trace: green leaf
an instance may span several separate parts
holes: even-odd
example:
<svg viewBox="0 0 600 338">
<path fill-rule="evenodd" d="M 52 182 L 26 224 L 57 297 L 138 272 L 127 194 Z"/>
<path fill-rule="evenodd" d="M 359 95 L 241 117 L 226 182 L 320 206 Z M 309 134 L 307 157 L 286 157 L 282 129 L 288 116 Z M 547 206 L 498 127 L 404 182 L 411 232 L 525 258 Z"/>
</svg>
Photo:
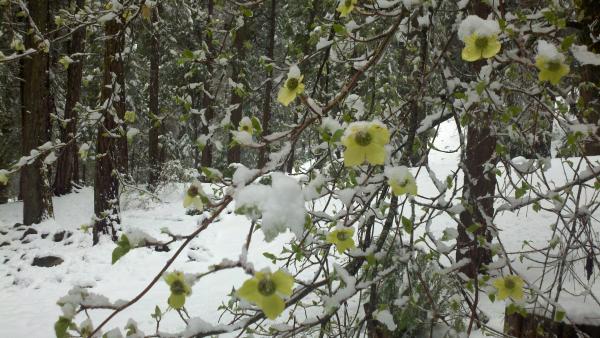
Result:
<svg viewBox="0 0 600 338">
<path fill-rule="evenodd" d="M 456 92 L 453 94 L 456 99 L 461 99 L 463 100 L 467 98 L 466 94 L 463 92 Z"/>
<path fill-rule="evenodd" d="M 253 15 L 253 11 L 245 7 L 241 7 L 240 10 L 243 16 L 248 17 L 252 17 Z"/>
<path fill-rule="evenodd" d="M 262 126 L 258 118 L 254 116 L 251 119 L 252 126 L 254 130 L 255 130 L 257 134 L 262 134 Z"/>
<path fill-rule="evenodd" d="M 446 178 L 446 187 L 447 185 L 448 189 L 451 189 L 453 186 L 453 177 L 452 175 L 448 175 Z"/>
<path fill-rule="evenodd" d="M 563 310 L 557 310 L 554 317 L 554 321 L 559 322 L 560 322 L 564 319 L 565 315 L 565 311 Z"/>
<path fill-rule="evenodd" d="M 477 223 L 475 223 L 465 229 L 470 233 L 475 233 L 480 227 L 481 229 L 481 224 Z"/>
<path fill-rule="evenodd" d="M 413 224 L 411 220 L 403 216 L 402 217 L 402 222 L 404 230 L 409 234 L 413 232 Z"/>
<path fill-rule="evenodd" d="M 61 316 L 60 316 L 58 320 L 55 324 L 54 326 L 55 332 L 57 338 L 68 338 L 67 331 L 71 323 L 71 319 Z"/>
<path fill-rule="evenodd" d="M 561 50 L 564 52 L 568 51 L 571 46 L 572 46 L 575 40 L 575 35 L 573 34 L 571 35 L 569 35 L 564 38 L 561 44 Z"/>
<path fill-rule="evenodd" d="M 342 35 L 346 35 L 346 30 L 345 26 L 337 23 L 333 25 L 333 28 L 336 34 Z"/>
<path fill-rule="evenodd" d="M 512 303 L 508 305 L 506 309 L 506 313 L 509 315 L 511 315 L 518 312 L 517 306 Z"/>
<path fill-rule="evenodd" d="M 59 60 L 58 62 L 65 68 L 63 69 L 68 69 L 70 64 L 72 61 L 69 57 L 65 56 L 62 56 Z"/>
<path fill-rule="evenodd" d="M 344 130 L 342 129 L 337 129 L 339 130 L 335 131 L 331 139 L 331 142 L 339 142 L 344 133 Z"/>
<path fill-rule="evenodd" d="M 127 236 L 123 234 L 117 243 L 117 247 L 113 250 L 112 255 L 112 264 L 114 264 L 122 257 L 130 251 L 131 247 L 128 239 Z"/>
<path fill-rule="evenodd" d="M 526 194 L 530 187 L 527 183 L 523 182 L 520 188 L 516 189 L 515 193 L 515 197 L 517 198 L 521 198 L 522 197 Z"/>
<path fill-rule="evenodd" d="M 263 256 L 269 259 L 274 263 L 276 262 L 277 258 L 274 254 L 267 252 L 265 252 L 264 251 Z"/>
<path fill-rule="evenodd" d="M 182 52 L 182 58 L 191 60 L 194 59 L 194 54 L 191 50 L 187 50 L 187 49 Z"/>
<path fill-rule="evenodd" d="M 153 314 L 151 314 L 151 317 L 155 319 L 160 319 L 162 315 L 161 311 L 158 305 L 156 305 Z"/>
<path fill-rule="evenodd" d="M 129 324 L 131 325 L 126 326 L 126 336 L 128 337 L 133 335 L 137 333 L 137 329 L 134 324 Z"/>
<path fill-rule="evenodd" d="M 126 249 L 122 247 L 119 246 L 115 248 L 112 253 L 112 264 L 114 264 L 122 257 L 126 254 L 128 253 L 129 249 Z"/>
<path fill-rule="evenodd" d="M 480 95 L 484 92 L 487 87 L 487 86 L 486 82 L 482 81 L 480 82 L 478 82 L 475 88 L 478 95 Z"/>
</svg>

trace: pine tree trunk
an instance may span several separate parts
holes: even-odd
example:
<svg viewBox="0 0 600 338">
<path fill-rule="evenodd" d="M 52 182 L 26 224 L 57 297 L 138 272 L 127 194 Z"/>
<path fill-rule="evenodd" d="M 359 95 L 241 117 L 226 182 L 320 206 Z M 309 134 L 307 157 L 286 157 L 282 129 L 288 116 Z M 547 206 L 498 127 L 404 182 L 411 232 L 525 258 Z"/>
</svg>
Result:
<svg viewBox="0 0 600 338">
<path fill-rule="evenodd" d="M 272 109 L 271 104 L 272 99 L 271 94 L 273 85 L 272 80 L 272 74 L 273 76 L 272 68 L 269 68 L 267 75 L 267 82 L 265 85 L 265 89 L 263 101 L 263 113 L 261 122 L 264 136 L 269 134 L 269 125 L 271 117 L 271 113 Z M 270 60 L 274 60 L 275 33 L 276 27 L 276 12 L 277 0 L 271 0 L 271 4 L 269 22 L 269 30 L 268 43 L 266 49 L 266 55 Z M 258 167 L 261 168 L 266 164 L 269 149 L 268 145 L 262 148 L 261 147 L 259 154 Z"/>
<path fill-rule="evenodd" d="M 151 124 L 149 132 L 149 159 L 150 163 L 149 184 L 153 190 L 157 185 L 162 165 L 162 158 L 159 143 L 159 138 L 164 129 L 162 122 L 158 117 L 160 113 L 159 108 L 159 78 L 160 50 L 159 30 L 157 26 L 158 22 L 158 5 L 153 10 L 151 21 L 153 29 L 150 43 L 151 47 L 150 64 L 149 103 L 149 111 Z"/>
<path fill-rule="evenodd" d="M 210 93 L 210 82 L 212 75 L 213 68 L 212 63 L 214 59 L 214 50 L 212 40 L 212 36 L 209 32 L 212 28 L 212 20 L 214 8 L 214 4 L 213 0 L 207 0 L 207 11 L 208 17 L 207 22 L 206 43 L 208 48 L 207 59 L 207 72 L 204 83 L 204 93 L 202 102 L 202 106 L 205 110 L 205 117 L 206 123 L 202 125 L 201 132 L 204 135 L 210 135 L 209 126 L 214 116 L 214 110 L 212 106 L 213 100 L 211 96 L 207 93 Z M 212 143 L 208 139 L 202 151 L 201 158 L 201 165 L 204 167 L 212 167 L 213 156 L 212 151 Z"/>
<path fill-rule="evenodd" d="M 237 31 L 233 43 L 237 55 L 232 64 L 232 69 L 231 80 L 236 83 L 245 82 L 242 63 L 245 58 L 245 51 L 244 44 L 247 38 L 249 28 L 247 23 Z M 234 88 L 231 92 L 230 105 L 237 105 L 237 107 L 232 110 L 230 120 L 233 130 L 237 130 L 242 117 L 243 107 L 243 98 Z M 228 148 L 227 158 L 228 164 L 235 163 L 239 163 L 241 159 L 240 145 L 236 145 Z M 231 136 L 229 141 L 232 141 Z"/>
<path fill-rule="evenodd" d="M 317 14 L 322 9 L 318 6 L 322 5 L 322 0 L 313 0 L 311 4 L 308 22 L 307 21 L 306 28 L 307 28 L 306 35 L 307 38 L 302 42 L 303 46 L 302 49 L 303 55 L 307 55 L 312 47 L 309 41 L 310 32 L 312 31 L 315 20 Z M 283 165 L 286 172 L 290 173 L 292 172 L 295 161 L 296 143 L 292 143 L 289 155 L 287 159 L 287 162 Z M 295 114 L 294 119 L 294 123 L 298 123 L 299 116 Z M 329 56 L 329 50 L 327 50 L 326 57 L 327 59 Z M 310 95 L 315 95 L 314 91 Z"/>
<path fill-rule="evenodd" d="M 6 83 L 5 90 L 0 91 L 0 104 L 8 108 L 4 110 L 0 110 L 0 168 L 4 169 L 8 168 L 20 157 L 21 151 L 20 147 L 19 128 L 21 110 L 20 103 L 20 86 L 22 78 L 18 76 L 20 69 L 20 63 L 15 63 L 3 66 L 5 72 L 0 75 L 0 83 Z M 0 204 L 7 203 L 10 198 L 14 198 L 15 193 L 12 182 L 20 175 L 16 172 L 13 177 L 9 177 L 9 181 L 6 186 L 0 183 Z"/>
<path fill-rule="evenodd" d="M 41 34 L 46 34 L 48 27 L 49 9 L 47 0 L 30 1 L 28 7 L 30 18 L 35 24 L 38 29 L 32 29 L 26 38 L 25 43 L 26 48 L 34 48 L 40 51 L 24 59 L 22 63 L 23 80 L 21 88 L 22 108 L 22 156 L 29 156 L 31 151 L 50 140 L 50 112 L 49 87 L 50 83 L 49 76 L 49 55 L 39 46 L 44 37 L 36 36 L 38 30 Z M 52 201 L 48 185 L 47 173 L 42 156 L 22 168 L 20 192 L 23 200 L 23 223 L 27 225 L 38 223 L 44 219 L 52 216 Z M 37 38 L 43 38 L 40 42 Z"/>
<path fill-rule="evenodd" d="M 102 123 L 98 126 L 97 137 L 97 149 L 94 194 L 94 211 L 97 218 L 93 231 L 93 243 L 98 244 L 100 234 L 110 234 L 113 240 L 116 240 L 116 228 L 120 222 L 119 211 L 119 180 L 118 175 L 122 174 L 126 168 L 124 165 L 122 144 L 124 138 L 122 126 L 116 122 L 123 118 L 125 111 L 124 84 L 124 68 L 122 54 L 124 43 L 121 21 L 118 17 L 105 23 L 105 33 L 107 38 L 105 42 L 104 69 L 101 97 L 101 101 L 105 106 L 103 110 Z"/>
<path fill-rule="evenodd" d="M 83 58 L 80 56 L 71 56 L 76 61 L 69 65 L 67 72 L 67 89 L 64 113 L 64 118 L 66 122 L 65 126 L 61 128 L 61 140 L 66 143 L 58 159 L 57 164 L 54 186 L 54 194 L 58 196 L 65 194 L 70 193 L 72 189 L 72 182 L 78 181 L 78 159 L 77 144 L 75 138 L 78 117 L 75 108 L 80 99 L 83 68 Z M 73 32 L 69 48 L 69 54 L 72 55 L 82 53 L 84 48 L 86 30 L 83 26 Z M 78 9 L 85 5 L 85 0 L 77 0 L 76 5 Z"/>
<path fill-rule="evenodd" d="M 489 247 L 480 245 L 478 238 L 483 238 L 483 242 L 487 243 L 491 242 L 491 235 L 486 225 L 493 220 L 494 209 L 493 204 L 493 199 L 484 197 L 495 195 L 496 177 L 492 169 L 496 140 L 495 131 L 490 128 L 493 122 L 489 113 L 476 107 L 471 116 L 471 122 L 468 126 L 466 147 L 465 152 L 463 197 L 468 206 L 460 215 L 461 224 L 458 225 L 457 251 L 456 258 L 459 262 L 462 258 L 470 259 L 470 263 L 461 268 L 461 272 L 472 278 L 476 277 L 483 264 L 491 263 L 491 252 Z M 473 12 L 482 18 L 486 18 L 490 9 L 480 1 L 476 1 L 473 5 Z M 478 73 L 485 61 L 479 61 L 473 65 L 473 72 Z"/>
<path fill-rule="evenodd" d="M 584 112 L 582 120 L 597 126 L 600 121 L 600 66 L 590 65 L 584 65 L 582 72 L 582 80 L 594 85 L 587 85 L 580 88 L 580 93 L 587 111 Z M 596 37 L 600 35 L 600 25 L 597 23 L 600 22 L 600 2 L 596 0 L 582 0 L 579 5 L 582 28 L 578 38 L 587 46 L 589 51 L 596 53 L 600 53 L 600 41 L 594 41 L 591 37 Z M 597 128 L 595 134 L 590 137 L 584 145 L 583 155 L 589 156 L 594 155 L 600 155 L 600 128 Z"/>
</svg>

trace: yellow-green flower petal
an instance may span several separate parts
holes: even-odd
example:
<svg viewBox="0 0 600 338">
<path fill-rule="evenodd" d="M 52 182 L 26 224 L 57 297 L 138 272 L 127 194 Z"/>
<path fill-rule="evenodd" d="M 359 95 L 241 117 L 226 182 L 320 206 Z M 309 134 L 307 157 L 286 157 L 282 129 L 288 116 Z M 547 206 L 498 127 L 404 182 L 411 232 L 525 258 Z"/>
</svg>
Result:
<svg viewBox="0 0 600 338">
<path fill-rule="evenodd" d="M 366 158 L 366 156 L 363 150 L 357 147 L 347 147 L 345 151 L 344 152 L 344 163 L 346 167 L 348 167 L 357 166 L 362 164 Z"/>
<path fill-rule="evenodd" d="M 187 190 L 183 200 L 183 208 L 191 208 L 195 209 L 199 211 L 203 210 L 204 204 L 202 200 L 202 197 L 204 193 L 202 189 L 201 185 L 198 181 L 194 181 Z"/>
<path fill-rule="evenodd" d="M 472 46 L 465 46 L 462 51 L 461 56 L 463 60 L 469 62 L 473 62 L 479 60 L 481 57 L 481 55 L 478 50 L 477 50 Z"/>
<path fill-rule="evenodd" d="M 341 140 L 343 144 L 346 148 L 344 152 L 344 160 L 345 166 L 354 166 L 362 164 L 365 160 L 369 163 L 376 165 L 384 164 L 385 160 L 385 145 L 389 143 L 390 137 L 389 131 L 382 123 L 377 121 L 371 122 L 355 122 L 348 126 Z"/>
<path fill-rule="evenodd" d="M 417 195 L 417 186 L 415 182 L 414 181 L 410 182 L 405 182 L 401 184 L 395 181 L 390 181 L 390 187 L 392 188 L 392 192 L 397 196 L 404 195 L 402 194 L 414 195 L 412 196 Z"/>
<path fill-rule="evenodd" d="M 491 36 L 493 37 L 488 38 L 488 46 L 482 50 L 482 57 L 485 58 L 491 58 L 498 54 L 500 52 L 501 48 L 501 44 L 498 40 L 496 36 Z"/>
<path fill-rule="evenodd" d="M 385 153 L 386 155 L 385 148 L 381 145 L 374 144 L 365 148 L 366 161 L 374 165 L 383 165 L 385 161 Z"/>
<path fill-rule="evenodd" d="M 243 117 L 239 123 L 239 125 L 238 130 L 247 132 L 251 134 L 254 134 L 254 128 L 252 124 L 252 120 L 248 117 L 247 116 Z"/>
<path fill-rule="evenodd" d="M 390 134 L 387 128 L 383 124 L 375 122 L 374 122 L 368 128 L 369 134 L 370 132 L 373 137 L 373 142 L 374 144 L 383 145 L 388 144 L 390 140 Z"/>
<path fill-rule="evenodd" d="M 264 313 L 268 318 L 272 320 L 278 317 L 282 313 L 285 308 L 285 303 L 282 298 L 276 295 L 272 295 L 264 298 L 259 306 Z"/>
<path fill-rule="evenodd" d="M 498 39 L 497 35 L 484 36 L 474 33 L 465 38 L 465 46 L 462 51 L 461 55 L 462 59 L 469 62 L 473 62 L 478 60 L 483 59 L 491 58 L 498 54 L 501 49 L 501 45 Z"/>
<path fill-rule="evenodd" d="M 351 249 L 356 247 L 353 238 L 354 232 L 354 228 L 341 228 L 330 232 L 326 237 L 326 241 L 330 243 L 335 245 L 337 250 L 340 254 L 344 253 L 346 250 Z"/>
<path fill-rule="evenodd" d="M 340 17 L 346 17 L 354 8 L 357 2 L 357 0 L 340 0 L 340 2 L 336 10 L 340 13 Z"/>
<path fill-rule="evenodd" d="M 245 281 L 242 286 L 237 292 L 238 297 L 242 298 L 250 302 L 257 304 L 262 300 L 262 297 L 258 290 L 258 286 L 259 280 L 256 278 L 252 278 Z"/>
<path fill-rule="evenodd" d="M 399 182 L 395 180 L 390 180 L 390 186 L 392 189 L 393 193 L 397 196 L 399 196 L 405 194 L 413 195 L 413 196 L 417 194 L 417 186 L 413 178 L 412 180 L 408 179 L 403 182 Z"/>
<path fill-rule="evenodd" d="M 405 194 L 413 195 L 413 196 L 417 194 L 417 187 L 415 178 L 406 166 L 400 166 L 396 167 L 386 167 L 384 171 L 385 176 L 388 178 L 388 183 L 390 186 L 394 195 L 399 196 Z"/>
<path fill-rule="evenodd" d="M 183 294 L 187 295 L 191 294 L 191 288 L 185 279 L 185 275 L 182 272 L 176 271 L 168 274 L 164 277 L 165 281 L 171 288 L 171 292 L 179 294 Z"/>
<path fill-rule="evenodd" d="M 8 171 L 4 170 L 0 170 L 0 185 L 7 185 L 8 183 Z"/>
<path fill-rule="evenodd" d="M 473 62 L 479 60 L 481 57 L 481 53 L 475 45 L 475 42 L 477 38 L 477 34 L 473 34 L 465 38 L 465 46 L 462 51 L 461 55 L 462 59 L 469 62 Z"/>
<path fill-rule="evenodd" d="M 296 92 L 291 90 L 285 87 L 281 87 L 278 94 L 278 101 L 285 106 L 288 106 L 296 97 Z"/>
<path fill-rule="evenodd" d="M 493 284 L 497 291 L 497 299 L 501 300 L 505 299 L 509 297 L 515 300 L 520 300 L 524 297 L 524 292 L 523 288 L 524 282 L 519 276 L 514 275 L 510 275 L 503 278 L 498 278 L 494 280 Z"/>
<path fill-rule="evenodd" d="M 164 277 L 165 282 L 169 285 L 171 293 L 168 299 L 168 304 L 172 307 L 176 309 L 180 309 L 184 306 L 186 297 L 190 295 L 192 291 L 190 286 L 185 279 L 185 276 L 182 272 L 176 271 L 168 274 Z"/>
<path fill-rule="evenodd" d="M 279 270 L 274 273 L 260 271 L 255 273 L 255 276 L 245 281 L 241 288 L 237 292 L 237 296 L 254 304 L 260 308 L 269 319 L 274 319 L 285 309 L 285 303 L 281 295 L 286 296 L 291 296 L 294 281 L 293 277 L 282 270 Z"/>
<path fill-rule="evenodd" d="M 186 298 L 187 297 L 183 294 L 173 294 L 173 293 L 169 296 L 168 300 L 168 304 L 173 308 L 176 309 L 180 309 L 184 306 Z"/>
<path fill-rule="evenodd" d="M 194 198 L 186 194 L 183 201 L 183 206 L 184 208 L 188 208 L 192 203 L 193 199 Z"/>
<path fill-rule="evenodd" d="M 294 282 L 294 278 L 290 275 L 281 270 L 279 270 L 272 274 L 272 279 L 276 285 L 276 290 L 277 292 L 286 296 L 291 296 Z"/>
<path fill-rule="evenodd" d="M 539 55 L 536 59 L 536 66 L 539 71 L 538 77 L 539 81 L 548 81 L 554 85 L 557 85 L 563 77 L 567 75 L 570 71 L 570 67 L 559 60 L 549 60 Z"/>
<path fill-rule="evenodd" d="M 303 80 L 303 75 L 301 75 L 299 70 L 297 66 L 292 66 L 289 71 L 287 79 L 284 84 L 280 89 L 278 93 L 278 101 L 285 106 L 288 106 L 296 97 L 304 92 L 305 86 L 302 82 Z"/>
<path fill-rule="evenodd" d="M 135 112 L 131 111 L 126 111 L 124 115 L 124 121 L 128 123 L 133 123 L 135 122 L 137 117 Z"/>
</svg>

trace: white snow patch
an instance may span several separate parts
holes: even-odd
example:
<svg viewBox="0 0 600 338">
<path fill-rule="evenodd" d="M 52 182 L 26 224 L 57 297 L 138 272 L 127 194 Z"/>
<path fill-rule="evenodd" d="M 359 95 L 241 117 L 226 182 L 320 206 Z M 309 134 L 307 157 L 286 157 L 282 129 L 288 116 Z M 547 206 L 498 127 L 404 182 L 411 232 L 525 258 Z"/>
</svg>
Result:
<svg viewBox="0 0 600 338">
<path fill-rule="evenodd" d="M 458 31 L 458 35 L 460 40 L 464 42 L 467 37 L 473 34 L 477 34 L 479 36 L 490 36 L 495 35 L 500 33 L 500 28 L 498 22 L 494 20 L 487 20 L 483 19 L 478 16 L 474 15 L 470 15 L 461 22 Z"/>
<path fill-rule="evenodd" d="M 537 53 L 538 57 L 542 57 L 548 60 L 564 61 L 564 55 L 563 55 L 557 50 L 556 46 L 544 40 L 538 40 L 537 51 Z"/>
<path fill-rule="evenodd" d="M 392 315 L 389 310 L 385 309 L 384 310 L 380 310 L 375 313 L 374 314 L 374 318 L 378 321 L 386 326 L 390 331 L 394 331 L 397 327 L 397 326 Z"/>
<path fill-rule="evenodd" d="M 251 185 L 243 188 L 235 195 L 236 209 L 243 207 L 250 208 L 255 207 L 260 213 L 260 215 L 250 213 L 250 217 L 255 218 L 262 217 L 262 222 L 261 229 L 265 236 L 265 241 L 270 242 L 278 235 L 289 229 L 299 238 L 303 235 L 305 218 L 306 213 L 302 191 L 296 180 L 293 179 L 280 172 L 271 173 L 272 182 L 271 186 L 256 184 Z"/>
<path fill-rule="evenodd" d="M 587 46 L 581 45 L 574 45 L 571 47 L 571 51 L 576 60 L 583 65 L 589 64 L 592 65 L 596 65 L 596 66 L 600 65 L 600 54 L 597 54 L 588 50 Z"/>
</svg>

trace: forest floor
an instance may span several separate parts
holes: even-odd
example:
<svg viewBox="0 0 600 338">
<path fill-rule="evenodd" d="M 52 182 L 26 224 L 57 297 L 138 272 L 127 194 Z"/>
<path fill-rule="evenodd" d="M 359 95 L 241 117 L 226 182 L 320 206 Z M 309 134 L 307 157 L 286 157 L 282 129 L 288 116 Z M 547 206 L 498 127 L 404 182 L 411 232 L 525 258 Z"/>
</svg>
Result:
<svg viewBox="0 0 600 338">
<path fill-rule="evenodd" d="M 14 227 L 22 218 L 22 203 L 15 202 L 0 206 L 0 288 L 2 292 L 0 303 L 0 337 L 54 337 L 53 325 L 62 312 L 55 302 L 74 286 L 90 287 L 90 291 L 108 296 L 111 300 L 130 299 L 139 293 L 160 270 L 173 253 L 178 244 L 172 244 L 170 252 L 159 252 L 149 249 L 132 250 L 115 264 L 111 265 L 111 253 L 116 244 L 103 237 L 99 245 L 92 247 L 91 235 L 81 230 L 81 225 L 90 223 L 93 212 L 93 190 L 87 186 L 76 193 L 54 198 L 55 218 L 32 227 L 37 232 L 25 235 L 26 227 Z M 169 240 L 161 231 L 166 226 L 172 233 L 186 235 L 195 229 L 199 217 L 187 215 L 182 205 L 184 186 L 180 184 L 167 187 L 160 194 L 161 201 L 151 201 L 128 193 L 122 204 L 122 229 L 141 229 L 158 239 Z M 240 256 L 243 242 L 250 223 L 245 216 L 235 215 L 232 205 L 224 216 L 194 239 L 173 264 L 170 270 L 177 269 L 192 273 L 206 271 L 208 267 L 225 259 L 236 259 Z M 235 269 L 211 275 L 194 286 L 194 290 L 186 305 L 189 313 L 208 322 L 217 323 L 221 314 L 217 307 L 228 300 L 233 287 L 239 287 L 247 277 L 241 270 Z M 553 214 L 535 213 L 530 209 L 517 212 L 500 214 L 496 220 L 502 242 L 508 251 L 521 250 L 525 239 L 536 245 L 542 246 L 553 235 L 548 225 L 555 221 Z M 138 302 L 115 317 L 106 328 L 123 327 L 129 318 L 134 318 L 146 333 L 153 332 L 154 321 L 150 316 L 157 304 L 164 310 L 169 293 L 168 287 L 162 280 Z M 268 243 L 263 240 L 262 233 L 258 232 L 248 253 L 248 259 L 258 269 L 275 266 L 262 253 L 269 252 L 277 254 L 293 236 L 287 233 Z M 569 316 L 584 318 L 588 321 L 600 321 L 600 307 L 584 295 L 563 297 L 559 300 Z M 430 154 L 429 164 L 441 181 L 457 166 L 457 153 L 434 152 Z M 481 307 L 490 319 L 489 325 L 502 331 L 505 302 L 492 303 L 484 296 Z M 445 125 L 436 143 L 442 150 L 457 149 L 456 134 L 449 125 Z M 437 192 L 425 171 L 418 175 L 419 195 L 434 196 Z M 449 217 L 440 216 L 434 219 L 431 230 L 436 236 L 441 236 L 444 229 L 456 227 Z M 178 316 L 168 316 L 161 323 L 161 330 L 169 332 L 178 332 L 185 328 Z M 554 159 L 549 174 L 558 186 L 568 178 L 558 159 Z M 35 257 L 57 256 L 64 262 L 51 268 L 31 266 Z M 539 276 L 539 270 L 512 257 L 519 272 L 533 280 Z M 90 312 L 93 323 L 97 325 L 108 315 L 110 311 L 96 310 Z M 593 284 L 593 279 L 589 283 L 596 294 L 600 294 L 600 283 Z M 54 235 L 64 231 L 68 234 L 61 239 Z M 482 336 L 481 331 L 472 336 Z"/>
</svg>

